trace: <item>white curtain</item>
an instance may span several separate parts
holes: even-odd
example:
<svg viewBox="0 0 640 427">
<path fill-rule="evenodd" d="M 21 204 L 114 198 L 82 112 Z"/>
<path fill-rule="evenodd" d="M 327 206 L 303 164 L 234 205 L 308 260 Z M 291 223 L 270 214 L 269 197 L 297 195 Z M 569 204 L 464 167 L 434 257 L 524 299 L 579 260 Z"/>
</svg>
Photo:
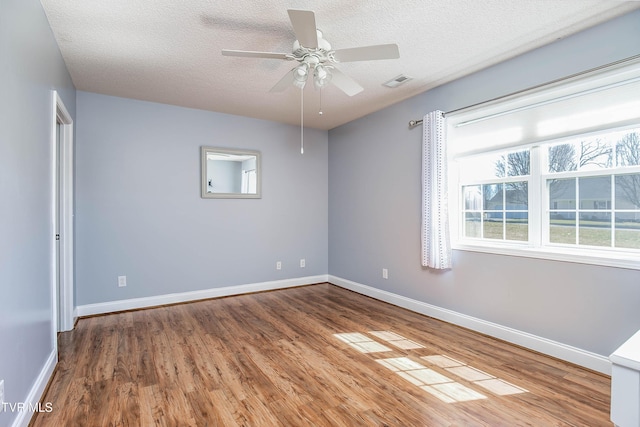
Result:
<svg viewBox="0 0 640 427">
<path fill-rule="evenodd" d="M 448 216 L 446 134 L 445 118 L 443 111 L 434 111 L 424 116 L 423 123 L 423 165 L 422 169 L 423 187 L 422 240 L 422 265 L 434 269 L 448 269 L 452 267 L 452 252 L 451 248 Z"/>
</svg>

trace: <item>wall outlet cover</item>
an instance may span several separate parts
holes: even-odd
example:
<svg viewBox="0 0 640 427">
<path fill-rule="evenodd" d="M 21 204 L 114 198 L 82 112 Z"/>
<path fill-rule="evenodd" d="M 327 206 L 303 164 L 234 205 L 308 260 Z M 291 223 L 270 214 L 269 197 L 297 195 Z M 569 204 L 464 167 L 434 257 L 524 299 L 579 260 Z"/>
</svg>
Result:
<svg viewBox="0 0 640 427">
<path fill-rule="evenodd" d="M 118 286 L 121 287 L 126 287 L 127 285 L 126 276 L 118 276 Z"/>
</svg>

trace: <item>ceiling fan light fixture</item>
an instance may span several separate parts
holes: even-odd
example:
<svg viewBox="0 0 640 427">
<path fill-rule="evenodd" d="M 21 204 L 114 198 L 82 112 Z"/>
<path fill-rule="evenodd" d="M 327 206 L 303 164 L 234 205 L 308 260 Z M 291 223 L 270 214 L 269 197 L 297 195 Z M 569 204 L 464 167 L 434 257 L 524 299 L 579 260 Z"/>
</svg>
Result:
<svg viewBox="0 0 640 427">
<path fill-rule="evenodd" d="M 294 77 L 293 81 L 293 85 L 301 89 L 305 86 L 308 77 L 309 71 L 309 67 L 307 63 L 303 63 L 293 69 L 293 77 Z"/>
<path fill-rule="evenodd" d="M 329 69 L 322 65 L 316 65 L 314 72 L 314 83 L 315 87 L 319 89 L 324 87 L 328 85 L 331 81 L 332 75 Z"/>
</svg>

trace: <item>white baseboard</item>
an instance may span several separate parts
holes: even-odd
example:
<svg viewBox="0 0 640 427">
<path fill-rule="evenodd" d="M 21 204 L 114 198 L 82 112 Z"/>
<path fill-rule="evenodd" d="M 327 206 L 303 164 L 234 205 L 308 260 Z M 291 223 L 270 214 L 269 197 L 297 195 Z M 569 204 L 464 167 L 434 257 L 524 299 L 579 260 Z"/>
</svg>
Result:
<svg viewBox="0 0 640 427">
<path fill-rule="evenodd" d="M 329 275 L 328 281 L 333 284 L 379 300 L 387 302 L 397 306 L 475 331 L 527 348 L 611 376 L 611 363 L 607 357 L 531 334 L 463 314 L 399 295 L 378 289 L 335 276 Z"/>
<path fill-rule="evenodd" d="M 77 316 L 80 317 L 121 311 L 145 308 L 163 305 L 187 302 L 205 299 L 243 294 L 248 293 L 280 289 L 317 283 L 328 281 L 328 275 L 319 275 L 296 278 L 232 286 L 221 287 L 189 292 L 167 294 L 149 297 L 131 299 L 84 305 L 77 307 Z"/>
<path fill-rule="evenodd" d="M 27 396 L 23 403 L 25 408 L 24 410 L 17 412 L 17 416 L 13 422 L 12 427 L 28 427 L 32 417 L 36 413 L 31 409 L 40 407 L 39 403 L 42 396 L 53 373 L 57 363 L 57 350 L 54 347 Z"/>
</svg>

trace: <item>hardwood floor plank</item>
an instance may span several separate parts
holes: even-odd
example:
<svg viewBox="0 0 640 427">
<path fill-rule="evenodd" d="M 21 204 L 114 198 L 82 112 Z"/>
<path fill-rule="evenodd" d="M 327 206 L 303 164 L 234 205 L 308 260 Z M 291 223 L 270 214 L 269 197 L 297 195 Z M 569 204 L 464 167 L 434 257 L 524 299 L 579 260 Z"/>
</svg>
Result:
<svg viewBox="0 0 640 427">
<path fill-rule="evenodd" d="M 131 427 L 140 425 L 140 405 L 139 407 L 140 398 L 138 392 L 138 385 L 130 382 L 128 383 L 123 383 L 117 386 L 114 395 L 108 399 L 109 405 L 109 410 L 110 418 L 115 419 L 114 426 L 121 427 Z"/>
<path fill-rule="evenodd" d="M 156 426 L 160 425 L 160 420 L 162 417 L 162 409 L 157 401 L 155 397 L 154 387 L 158 386 L 147 385 L 143 386 L 139 384 L 140 413 L 140 426 Z"/>
<path fill-rule="evenodd" d="M 52 413 L 39 413 L 32 421 L 32 426 L 327 426 L 609 426 L 610 378 L 546 356 L 330 285 L 329 283 L 269 292 L 243 295 L 80 319 L 75 330 L 59 335 L 60 360 L 43 401 L 54 403 Z"/>
</svg>

